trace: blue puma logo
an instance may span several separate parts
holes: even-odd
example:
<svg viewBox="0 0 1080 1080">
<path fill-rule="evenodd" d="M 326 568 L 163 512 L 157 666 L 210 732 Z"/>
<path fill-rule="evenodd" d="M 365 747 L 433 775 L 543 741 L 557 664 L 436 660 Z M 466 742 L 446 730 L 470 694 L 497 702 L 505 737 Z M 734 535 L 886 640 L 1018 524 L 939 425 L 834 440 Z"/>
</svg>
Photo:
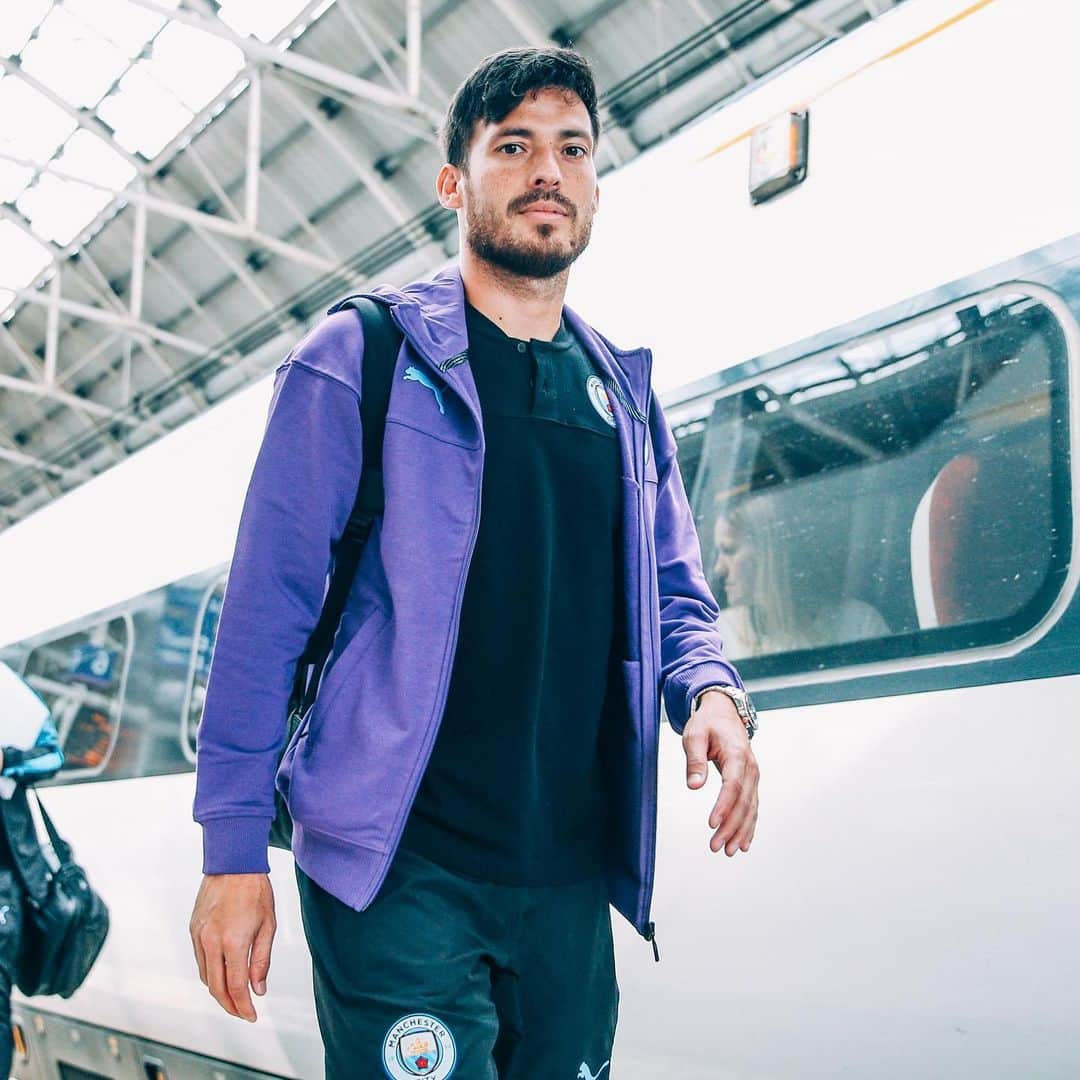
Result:
<svg viewBox="0 0 1080 1080">
<path fill-rule="evenodd" d="M 414 366 L 408 366 L 403 375 L 404 380 L 415 381 L 419 383 L 432 391 L 435 397 L 440 413 L 445 414 L 442 396 L 440 389 L 434 384 L 426 374 Z"/>
<path fill-rule="evenodd" d="M 603 1062 L 596 1074 L 591 1073 L 586 1063 L 582 1061 L 577 1076 L 577 1080 L 599 1080 L 601 1073 L 610 1065 L 610 1060 Z"/>
</svg>

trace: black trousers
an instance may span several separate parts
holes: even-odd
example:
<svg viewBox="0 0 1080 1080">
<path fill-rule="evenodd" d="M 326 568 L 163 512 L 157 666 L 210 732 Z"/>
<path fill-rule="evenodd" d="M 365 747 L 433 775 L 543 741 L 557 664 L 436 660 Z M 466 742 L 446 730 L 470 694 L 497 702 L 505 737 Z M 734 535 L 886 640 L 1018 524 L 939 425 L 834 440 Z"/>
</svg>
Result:
<svg viewBox="0 0 1080 1080">
<path fill-rule="evenodd" d="M 303 924 L 312 956 L 316 1009 L 325 1050 L 326 1080 L 401 1080 L 416 1078 L 471 1080 L 608 1080 L 619 999 L 606 886 L 602 877 L 568 885 L 537 887 L 495 885 L 462 878 L 409 850 L 399 849 L 379 894 L 366 910 L 358 913 L 329 894 L 297 867 Z"/>
</svg>

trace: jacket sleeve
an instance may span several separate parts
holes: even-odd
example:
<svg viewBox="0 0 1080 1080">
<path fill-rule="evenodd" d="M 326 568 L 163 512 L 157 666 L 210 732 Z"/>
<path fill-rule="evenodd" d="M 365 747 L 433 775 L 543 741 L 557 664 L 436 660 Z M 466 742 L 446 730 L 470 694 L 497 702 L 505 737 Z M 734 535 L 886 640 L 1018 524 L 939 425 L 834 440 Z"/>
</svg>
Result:
<svg viewBox="0 0 1080 1080">
<path fill-rule="evenodd" d="M 659 592 L 661 655 L 661 686 L 668 719 L 674 731 L 681 734 L 689 717 L 694 697 L 709 685 L 729 685 L 743 688 L 741 677 L 725 655 L 722 637 L 717 626 L 718 605 L 707 583 L 702 566 L 700 546 L 678 464 L 675 439 L 654 392 L 650 406 L 650 432 L 655 455 L 658 480 L 654 530 Z"/>
<path fill-rule="evenodd" d="M 274 812 L 275 773 L 285 737 L 286 711 L 297 662 L 318 619 L 326 589 L 334 544 L 343 532 L 356 497 L 362 462 L 358 377 L 350 383 L 340 376 L 348 356 L 358 373 L 363 342 L 360 319 L 348 310 L 323 321 L 277 369 L 266 425 L 244 501 L 220 615 L 198 736 L 194 818 L 203 826 L 204 874 L 268 872 L 267 843 Z"/>
<path fill-rule="evenodd" d="M 64 756 L 59 746 L 57 730 L 51 716 L 46 716 L 33 747 L 26 749 L 11 747 L 5 747 L 3 751 L 3 764 L 2 775 L 21 782 L 30 783 L 49 778 L 59 771 L 64 762 Z"/>
</svg>

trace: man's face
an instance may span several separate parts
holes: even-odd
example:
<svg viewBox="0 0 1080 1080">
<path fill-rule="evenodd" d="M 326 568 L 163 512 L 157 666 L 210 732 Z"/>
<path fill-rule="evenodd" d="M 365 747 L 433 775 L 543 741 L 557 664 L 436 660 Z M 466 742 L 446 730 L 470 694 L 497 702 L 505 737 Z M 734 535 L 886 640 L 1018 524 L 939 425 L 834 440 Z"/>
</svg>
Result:
<svg viewBox="0 0 1080 1080">
<path fill-rule="evenodd" d="M 587 109 L 575 93 L 550 87 L 529 95 L 498 124 L 477 123 L 469 153 L 467 174 L 460 174 L 458 186 L 464 216 L 463 241 L 478 258 L 518 276 L 537 279 L 551 278 L 568 268 L 588 245 L 599 196 L 593 153 L 591 125 Z"/>
</svg>

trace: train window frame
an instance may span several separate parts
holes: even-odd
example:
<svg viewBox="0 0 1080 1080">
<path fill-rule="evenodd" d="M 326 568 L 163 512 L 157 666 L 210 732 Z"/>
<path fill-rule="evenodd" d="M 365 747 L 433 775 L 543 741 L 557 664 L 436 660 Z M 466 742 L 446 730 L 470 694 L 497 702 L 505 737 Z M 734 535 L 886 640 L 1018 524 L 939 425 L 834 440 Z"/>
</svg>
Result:
<svg viewBox="0 0 1080 1080">
<path fill-rule="evenodd" d="M 198 673 L 199 656 L 201 649 L 201 634 L 209 605 L 219 590 L 223 601 L 225 589 L 227 584 L 227 573 L 223 572 L 207 585 L 198 609 L 195 621 L 196 632 L 194 633 L 189 658 L 185 689 L 181 705 L 179 732 L 180 746 L 184 757 L 194 766 L 197 761 L 197 755 L 193 748 L 202 711 L 201 706 L 198 715 L 193 724 L 192 705 Z M 206 679 L 201 685 L 205 692 Z M 214 641 L 209 646 L 212 652 Z"/>
<path fill-rule="evenodd" d="M 108 714 L 111 724 L 108 748 L 98 765 L 79 768 L 62 767 L 54 776 L 40 782 L 41 786 L 63 786 L 97 779 L 107 772 L 120 736 L 131 661 L 134 653 L 136 629 L 131 614 L 123 610 L 113 610 L 94 614 L 64 627 L 54 636 L 35 641 L 23 658 L 21 673 L 36 690 L 41 682 L 53 682 L 26 671 L 34 652 L 65 638 L 86 632 L 97 626 L 119 620 L 124 626 L 126 636 L 116 693 L 111 702 Z M 62 751 L 70 729 L 57 721 Z"/>
<path fill-rule="evenodd" d="M 1007 619 L 907 631 L 884 637 L 789 650 L 761 656 L 732 656 L 732 660 L 751 689 L 770 691 L 891 675 L 899 672 L 967 664 L 1013 657 L 1045 636 L 1067 608 L 1080 581 L 1080 534 L 1074 508 L 1080 504 L 1080 476 L 1074 467 L 1080 435 L 1080 328 L 1065 298 L 1045 286 L 1025 280 L 1007 280 L 986 288 L 970 291 L 942 303 L 936 293 L 933 302 L 904 304 L 904 317 L 882 320 L 845 336 L 841 327 L 809 340 L 812 346 L 800 351 L 798 343 L 768 355 L 757 358 L 686 387 L 664 411 L 678 437 L 706 429 L 712 409 L 717 401 L 750 392 L 778 373 L 853 350 L 889 335 L 956 313 L 975 304 L 1022 296 L 1046 308 L 1060 332 L 1062 348 L 1059 356 L 1050 355 L 1052 379 L 1060 371 L 1064 381 L 1061 394 L 1051 394 L 1050 441 L 1050 458 L 1055 474 L 1051 486 L 1051 518 L 1060 539 L 1054 552 L 1068 559 L 1064 574 L 1048 573 L 1029 602 Z M 989 635 L 964 646 L 959 638 L 972 639 L 972 628 L 993 628 L 1003 621 L 1027 624 L 1008 637 Z M 699 535 L 703 535 L 702 513 L 693 496 L 698 495 L 696 482 L 687 486 Z"/>
</svg>

